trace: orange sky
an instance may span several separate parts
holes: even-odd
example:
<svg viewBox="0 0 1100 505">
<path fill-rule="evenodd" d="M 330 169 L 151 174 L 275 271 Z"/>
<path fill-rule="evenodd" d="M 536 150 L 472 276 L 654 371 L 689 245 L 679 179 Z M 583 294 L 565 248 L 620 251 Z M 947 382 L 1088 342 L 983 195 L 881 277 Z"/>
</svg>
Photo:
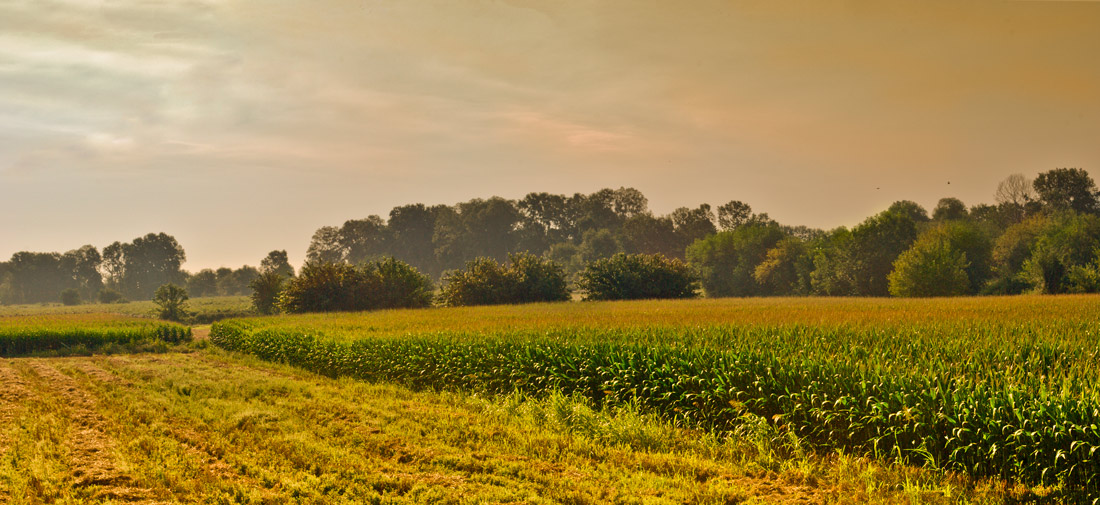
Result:
<svg viewBox="0 0 1100 505">
<path fill-rule="evenodd" d="M 98 0 L 16 0 L 0 4 L 0 259 L 18 250 L 64 250 L 162 231 L 175 235 L 188 252 L 187 269 L 255 264 L 271 249 L 286 249 L 300 263 L 313 230 L 409 203 L 449 203 L 495 195 L 518 198 L 531 191 L 590 192 L 603 187 L 635 186 L 646 194 L 654 211 L 741 199 L 783 223 L 828 228 L 854 224 L 902 198 L 932 207 L 940 197 L 955 196 L 970 204 L 990 202 L 997 182 L 1017 171 L 1030 176 L 1057 167 L 1080 167 L 1100 175 L 1100 2 L 773 2 L 312 0 L 154 2 Z"/>
</svg>

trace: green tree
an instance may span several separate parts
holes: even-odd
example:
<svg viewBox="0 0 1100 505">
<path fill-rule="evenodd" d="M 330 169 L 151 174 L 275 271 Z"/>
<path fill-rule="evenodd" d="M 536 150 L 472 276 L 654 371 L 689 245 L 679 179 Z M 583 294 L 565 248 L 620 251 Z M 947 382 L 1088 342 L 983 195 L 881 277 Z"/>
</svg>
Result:
<svg viewBox="0 0 1100 505">
<path fill-rule="evenodd" d="M 756 296 L 770 293 L 767 287 L 757 283 L 754 274 L 756 269 L 766 258 L 767 252 L 776 246 L 778 242 L 784 238 L 783 232 L 778 225 L 743 225 L 733 230 L 717 233 L 696 241 L 687 250 L 688 261 L 700 274 L 703 289 L 708 297 L 747 296 Z"/>
<path fill-rule="evenodd" d="M 269 270 L 263 272 L 256 278 L 251 281 L 249 286 L 252 290 L 251 298 L 254 309 L 261 314 L 271 314 L 277 311 L 277 303 L 287 281 L 288 277 L 275 270 Z"/>
<path fill-rule="evenodd" d="M 217 275 L 212 269 L 203 269 L 189 277 L 187 281 L 187 291 L 197 297 L 214 296 L 218 295 L 218 280 Z"/>
<path fill-rule="evenodd" d="M 932 219 L 936 221 L 957 220 L 967 219 L 968 215 L 967 207 L 962 201 L 957 198 L 948 197 L 940 199 L 933 211 Z"/>
<path fill-rule="evenodd" d="M 792 295 L 805 295 L 811 292 L 811 280 L 810 275 L 813 270 L 813 259 L 808 250 L 804 241 L 793 237 L 786 237 L 778 242 L 775 247 L 768 250 L 763 261 L 754 268 L 753 277 L 769 294 Z"/>
<path fill-rule="evenodd" d="M 965 294 L 971 286 L 966 273 L 968 265 L 966 254 L 953 248 L 945 236 L 941 234 L 930 234 L 917 241 L 907 250 L 900 255 L 894 264 L 894 269 L 888 276 L 890 294 L 901 297 L 954 296 Z"/>
<path fill-rule="evenodd" d="M 60 296 L 60 300 L 63 305 L 70 306 L 77 305 L 81 303 L 81 299 L 80 292 L 75 288 L 68 288 L 61 291 Z"/>
<path fill-rule="evenodd" d="M 1039 199 L 1046 208 L 1056 211 L 1070 210 L 1081 213 L 1094 213 L 1100 211 L 1097 201 L 1098 195 L 1096 184 L 1085 170 L 1077 168 L 1058 168 L 1038 175 L 1033 184 Z"/>
<path fill-rule="evenodd" d="M 136 238 L 130 243 L 121 245 L 122 277 L 122 291 L 128 296 L 134 299 L 149 299 L 158 287 L 164 284 L 184 282 L 184 275 L 180 267 L 186 258 L 185 252 L 173 236 L 162 233 L 150 233 L 144 236 Z"/>
<path fill-rule="evenodd" d="M 696 296 L 697 278 L 689 266 L 677 259 L 669 259 L 661 255 L 626 254 L 620 253 L 610 257 L 591 262 L 579 275 L 577 286 L 585 295 L 585 300 L 617 300 L 673 298 L 692 298 Z"/>
<path fill-rule="evenodd" d="M 169 283 L 162 285 L 156 289 L 152 299 L 157 308 L 157 315 L 162 319 L 173 321 L 181 321 L 189 315 L 186 307 L 186 303 L 189 298 L 186 290 L 178 285 Z"/>
<path fill-rule="evenodd" d="M 849 261 L 847 265 L 849 278 L 853 280 L 855 294 L 868 296 L 885 296 L 889 294 L 888 289 L 887 276 L 893 269 L 893 264 L 900 254 L 911 246 L 917 236 L 917 226 L 910 214 L 887 210 L 866 220 L 852 230 Z"/>
<path fill-rule="evenodd" d="M 260 269 L 261 273 L 273 272 L 286 277 L 293 277 L 295 273 L 294 268 L 289 264 L 287 250 L 272 250 L 266 257 L 261 260 Z"/>
<path fill-rule="evenodd" d="M 1080 214 L 1073 212 L 1063 212 L 1054 215 L 1046 224 L 1036 238 L 1027 260 L 1022 265 L 1020 277 L 1030 285 L 1032 291 L 1038 293 L 1062 293 L 1081 290 L 1073 284 L 1072 273 L 1077 267 L 1087 267 L 1094 259 L 1100 246 L 1100 216 L 1089 214 Z"/>
</svg>

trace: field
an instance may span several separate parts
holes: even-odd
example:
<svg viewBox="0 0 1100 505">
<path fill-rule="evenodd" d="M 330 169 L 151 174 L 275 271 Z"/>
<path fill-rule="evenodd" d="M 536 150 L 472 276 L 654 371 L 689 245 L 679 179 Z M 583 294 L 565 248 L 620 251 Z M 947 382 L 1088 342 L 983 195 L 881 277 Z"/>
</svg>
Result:
<svg viewBox="0 0 1100 505">
<path fill-rule="evenodd" d="M 787 299 L 565 304 L 267 318 L 215 323 L 211 335 L 215 344 L 330 375 L 398 382 L 416 388 L 541 395 L 555 390 L 584 396 L 596 404 L 630 404 L 688 426 L 722 433 L 761 419 L 823 451 L 838 449 L 984 477 L 1005 478 L 1074 501 L 1100 496 L 1100 357 L 1098 348 L 1100 297 L 1082 296 L 920 300 Z"/>
<path fill-rule="evenodd" d="M 106 348 L 121 350 L 131 350 L 136 346 L 175 343 L 190 340 L 191 329 L 178 324 L 112 314 L 44 314 L 35 316 L 10 316 L 0 317 L 0 357 L 34 354 L 82 354 Z"/>
<path fill-rule="evenodd" d="M 151 318 L 155 317 L 156 305 L 150 300 L 107 304 L 85 304 L 66 306 L 58 303 L 48 304 L 13 305 L 0 305 L 0 317 L 57 315 L 70 314 L 114 314 L 126 316 Z M 219 296 L 193 298 L 187 301 L 187 308 L 193 315 L 191 323 L 202 324 L 231 317 L 244 317 L 255 314 L 251 306 L 251 299 L 247 296 Z"/>
<path fill-rule="evenodd" d="M 537 401 L 514 395 L 491 399 L 469 394 L 414 392 L 399 386 L 323 377 L 302 370 L 209 349 L 200 352 L 63 358 L 0 360 L 0 503 L 601 503 L 677 504 L 682 503 L 961 503 L 964 496 L 978 503 L 994 503 L 1005 491 L 994 488 L 968 489 L 966 482 L 940 474 L 834 454 L 822 459 L 810 453 L 776 453 L 752 430 L 727 439 L 681 429 L 630 408 L 597 411 L 577 399 L 556 396 Z"/>
</svg>

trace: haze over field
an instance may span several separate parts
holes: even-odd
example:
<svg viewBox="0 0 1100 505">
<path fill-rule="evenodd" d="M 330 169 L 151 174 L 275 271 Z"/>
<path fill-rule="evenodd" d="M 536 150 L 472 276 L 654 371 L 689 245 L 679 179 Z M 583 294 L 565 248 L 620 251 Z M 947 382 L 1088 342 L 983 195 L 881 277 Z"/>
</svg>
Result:
<svg viewBox="0 0 1100 505">
<path fill-rule="evenodd" d="M 258 263 L 272 249 L 288 249 L 293 263 L 300 263 L 313 230 L 413 202 L 450 204 L 478 197 L 520 198 L 530 192 L 574 193 L 626 186 L 642 190 L 655 212 L 738 199 L 786 224 L 828 228 L 851 225 L 903 198 L 931 208 L 940 197 L 958 197 L 968 204 L 992 201 L 995 184 L 1011 173 L 1034 174 L 1061 166 L 1100 171 L 1100 36 L 1100 2 L 885 3 L 879 2 L 700 2 L 568 1 L 220 1 L 11 0 L 0 4 L 0 260 L 17 251 L 62 251 L 164 231 L 175 236 L 188 252 L 187 270 Z"/>
</svg>

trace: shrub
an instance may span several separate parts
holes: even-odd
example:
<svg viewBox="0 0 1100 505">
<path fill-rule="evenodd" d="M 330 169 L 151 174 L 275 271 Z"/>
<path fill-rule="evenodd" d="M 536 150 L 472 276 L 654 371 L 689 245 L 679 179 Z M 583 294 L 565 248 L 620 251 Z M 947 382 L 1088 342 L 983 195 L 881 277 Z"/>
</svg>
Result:
<svg viewBox="0 0 1100 505">
<path fill-rule="evenodd" d="M 169 283 L 159 286 L 153 295 L 153 302 L 158 306 L 157 315 L 162 319 L 173 321 L 180 321 L 188 315 L 185 305 L 189 297 L 185 289 L 174 284 Z"/>
<path fill-rule="evenodd" d="M 110 288 L 103 288 L 97 293 L 97 298 L 100 303 L 108 304 L 113 303 L 121 303 L 125 301 L 121 292 Z"/>
<path fill-rule="evenodd" d="M 70 288 L 63 290 L 60 294 L 60 299 L 63 305 L 70 306 L 77 305 L 81 303 L 80 295 L 78 290 L 74 288 Z"/>
<path fill-rule="evenodd" d="M 286 277 L 280 273 L 275 271 L 268 271 L 261 274 L 250 282 L 249 286 L 253 291 L 251 298 L 253 307 L 262 314 L 272 314 L 276 309 L 276 303 L 280 294 L 283 290 L 286 282 Z"/>
<path fill-rule="evenodd" d="M 431 305 L 433 286 L 431 280 L 413 267 L 392 257 L 365 263 L 357 267 L 341 263 L 317 262 L 308 263 L 302 268 L 299 277 L 290 280 L 279 296 L 277 305 L 280 310 L 290 313 L 371 310 L 387 308 L 419 308 Z"/>
<path fill-rule="evenodd" d="M 532 303 L 537 302 L 565 301 L 571 299 L 564 269 L 557 262 L 526 253 L 509 255 L 509 265 L 503 265 L 489 258 L 478 258 L 467 263 L 466 269 L 449 273 L 444 276 L 444 283 L 440 296 L 442 304 L 449 306 Z"/>
<path fill-rule="evenodd" d="M 614 300 L 670 298 L 692 298 L 696 296 L 697 278 L 688 266 L 680 260 L 667 258 L 662 255 L 630 254 L 619 253 L 611 257 L 591 262 L 580 274 L 577 285 L 585 293 L 585 300 Z"/>
<path fill-rule="evenodd" d="M 965 253 L 954 248 L 948 240 L 941 235 L 934 235 L 925 240 L 920 240 L 898 257 L 894 264 L 894 269 L 888 276 L 888 284 L 890 295 L 907 297 L 950 296 L 966 294 L 971 284 L 966 271 L 969 264 Z"/>
</svg>

